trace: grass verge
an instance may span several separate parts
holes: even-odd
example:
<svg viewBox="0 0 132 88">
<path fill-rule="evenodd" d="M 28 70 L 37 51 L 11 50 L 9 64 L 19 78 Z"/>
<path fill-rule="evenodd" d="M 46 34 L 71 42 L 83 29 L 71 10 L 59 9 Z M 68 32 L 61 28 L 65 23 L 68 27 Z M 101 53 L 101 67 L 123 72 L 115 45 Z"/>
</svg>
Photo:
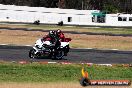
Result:
<svg viewBox="0 0 132 88">
<path fill-rule="evenodd" d="M 104 33 L 119 34 L 132 34 L 132 28 L 127 29 L 129 28 L 94 28 L 86 27 L 72 26 L 64 26 L 50 25 L 35 25 L 31 24 L 23 25 L 19 25 L 15 24 L 17 25 L 13 24 L 14 25 L 10 24 L 12 25 L 8 24 L 0 24 L 0 27 L 4 27 L 15 28 L 25 28 L 36 29 L 51 30 L 55 30 L 60 29 L 64 31 L 69 31 L 84 32 L 99 33 Z"/>
<path fill-rule="evenodd" d="M 27 28 L 36 29 L 47 29 L 52 30 L 61 29 L 67 31 L 71 31 L 84 32 L 99 33 L 103 33 L 118 34 L 132 34 L 132 28 L 98 28 L 94 27 L 96 28 L 92 27 L 86 27 L 72 26 L 63 26 L 49 25 L 42 25 L 38 26 L 34 25 L 26 25 Z"/>
<path fill-rule="evenodd" d="M 82 65 L 76 64 L 69 65 L 55 64 L 42 64 L 36 63 L 21 65 L 23 64 L 1 63 L 0 66 L 0 82 L 32 82 L 36 83 L 47 82 L 78 82 L 78 80 L 81 76 L 81 71 Z M 117 66 L 113 67 L 97 66 L 93 66 L 89 67 L 86 65 L 84 65 L 84 66 L 89 73 L 91 79 L 128 79 L 132 81 L 132 68 L 130 67 L 123 67 Z"/>
</svg>

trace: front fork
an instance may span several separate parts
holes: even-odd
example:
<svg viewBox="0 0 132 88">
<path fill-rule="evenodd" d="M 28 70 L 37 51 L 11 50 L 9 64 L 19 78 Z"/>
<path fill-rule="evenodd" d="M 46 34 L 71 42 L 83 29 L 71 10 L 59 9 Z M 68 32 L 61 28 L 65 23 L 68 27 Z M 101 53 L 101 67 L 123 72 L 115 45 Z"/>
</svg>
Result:
<svg viewBox="0 0 132 88">
<path fill-rule="evenodd" d="M 34 50 L 35 48 L 35 54 L 34 52 L 35 56 L 38 52 L 39 54 L 39 49 L 37 47 L 33 47 Z"/>
</svg>

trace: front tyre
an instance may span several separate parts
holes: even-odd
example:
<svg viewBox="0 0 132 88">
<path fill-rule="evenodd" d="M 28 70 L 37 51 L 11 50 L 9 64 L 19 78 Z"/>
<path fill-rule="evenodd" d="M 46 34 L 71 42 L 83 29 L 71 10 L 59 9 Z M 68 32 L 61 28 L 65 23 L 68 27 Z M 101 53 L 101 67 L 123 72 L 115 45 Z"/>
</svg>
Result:
<svg viewBox="0 0 132 88">
<path fill-rule="evenodd" d="M 35 49 L 31 49 L 29 52 L 29 57 L 31 58 L 35 58 Z"/>
</svg>

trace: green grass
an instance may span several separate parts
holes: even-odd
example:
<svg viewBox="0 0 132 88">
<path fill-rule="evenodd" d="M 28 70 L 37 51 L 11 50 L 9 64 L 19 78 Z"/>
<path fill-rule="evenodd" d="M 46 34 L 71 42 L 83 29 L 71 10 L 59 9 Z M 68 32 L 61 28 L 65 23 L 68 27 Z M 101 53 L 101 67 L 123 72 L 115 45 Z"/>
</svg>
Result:
<svg viewBox="0 0 132 88">
<path fill-rule="evenodd" d="M 0 82 L 38 82 L 36 83 L 41 82 L 77 82 L 80 77 L 81 77 L 81 71 L 82 65 L 69 65 L 53 64 L 41 65 L 43 64 L 34 63 L 25 65 L 8 63 L 1 63 L 0 66 Z M 127 79 L 132 80 L 132 68 L 128 67 L 129 68 L 123 67 L 111 67 L 97 66 L 93 66 L 91 67 L 85 66 L 85 69 L 89 72 L 91 80 L 92 79 Z"/>
<path fill-rule="evenodd" d="M 119 34 L 132 34 L 132 28 L 127 29 L 129 28 L 116 28 L 118 29 L 110 28 L 90 28 L 84 27 L 74 26 L 70 27 L 64 26 L 48 25 L 38 25 L 40 26 L 34 25 L 27 25 L 25 26 L 30 28 L 37 29 L 46 29 L 50 30 L 59 29 L 66 30 L 67 29 L 68 30 L 81 31 L 81 30 L 86 32 L 99 33 L 106 33 Z"/>
<path fill-rule="evenodd" d="M 72 26 L 71 27 L 65 26 L 50 25 L 35 25 L 31 24 L 23 25 L 14 25 L 4 24 L 0 24 L 0 28 L 1 26 L 4 27 L 2 26 L 9 27 L 14 27 L 12 26 L 17 27 L 21 27 L 35 29 L 51 30 L 55 30 L 59 29 L 67 31 L 71 31 L 84 32 L 100 33 L 104 33 L 119 34 L 132 34 L 132 28 L 116 28 L 118 29 L 110 28 L 90 28 L 86 27 Z"/>
<path fill-rule="evenodd" d="M 100 33 L 106 33 L 119 34 L 132 34 L 132 28 L 127 29 L 129 28 L 116 28 L 118 29 L 110 28 L 90 28 L 84 27 L 74 26 L 70 27 L 64 26 L 48 25 L 27 25 L 25 26 L 30 28 L 37 29 L 45 29 L 43 30 L 48 29 L 46 30 L 50 29 L 49 30 L 53 29 L 51 30 L 56 29 L 63 29 L 61 30 L 65 29 L 69 30 L 74 29 L 74 31 L 81 30 L 85 30 L 87 32 Z"/>
</svg>

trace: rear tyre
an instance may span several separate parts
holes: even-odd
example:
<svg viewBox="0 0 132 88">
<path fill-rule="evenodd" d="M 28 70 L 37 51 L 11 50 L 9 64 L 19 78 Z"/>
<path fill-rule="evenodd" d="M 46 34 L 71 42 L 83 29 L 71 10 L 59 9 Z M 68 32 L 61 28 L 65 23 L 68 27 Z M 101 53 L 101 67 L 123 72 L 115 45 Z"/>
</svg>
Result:
<svg viewBox="0 0 132 88">
<path fill-rule="evenodd" d="M 55 55 L 55 59 L 61 60 L 62 59 L 64 55 L 64 51 L 60 50 L 61 51 L 57 51 Z"/>
<path fill-rule="evenodd" d="M 67 45 L 64 50 L 65 51 L 64 56 L 67 56 L 68 53 L 70 48 L 69 45 Z"/>
</svg>

